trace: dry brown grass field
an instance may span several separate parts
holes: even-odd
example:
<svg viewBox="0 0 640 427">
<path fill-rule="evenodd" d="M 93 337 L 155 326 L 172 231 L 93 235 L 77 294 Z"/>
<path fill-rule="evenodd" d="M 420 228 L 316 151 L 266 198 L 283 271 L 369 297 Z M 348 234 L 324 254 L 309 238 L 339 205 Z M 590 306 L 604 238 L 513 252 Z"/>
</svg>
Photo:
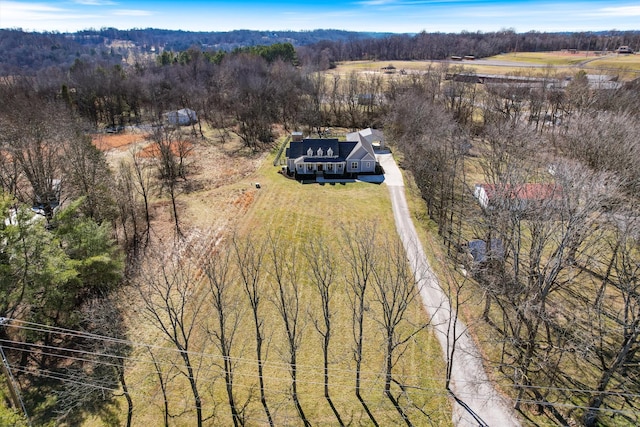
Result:
<svg viewBox="0 0 640 427">
<path fill-rule="evenodd" d="M 613 53 L 603 55 L 584 51 L 573 53 L 566 51 L 555 51 L 553 52 L 524 52 L 503 54 L 492 57 L 474 60 L 453 61 L 449 60 L 441 61 L 353 61 L 341 63 L 329 73 L 338 74 L 347 74 L 353 71 L 360 72 L 377 73 L 392 78 L 402 72 L 411 73 L 425 71 L 431 67 L 457 67 L 461 66 L 473 72 L 487 74 L 533 74 L 546 72 L 548 67 L 557 72 L 571 75 L 581 69 L 594 74 L 617 74 L 621 80 L 631 80 L 640 76 L 640 55 L 620 55 Z M 390 65 L 395 66 L 395 71 L 387 74 L 383 68 Z"/>
<path fill-rule="evenodd" d="M 228 251 L 232 234 L 245 238 L 276 234 L 289 245 L 302 247 L 308 241 L 321 238 L 333 250 L 339 269 L 333 302 L 335 334 L 331 346 L 331 391 L 333 400 L 344 419 L 356 425 L 368 425 L 366 417 L 354 394 L 353 341 L 350 304 L 346 292 L 344 256 L 339 244 L 345 231 L 376 229 L 379 239 L 395 236 L 395 228 L 386 184 L 349 183 L 345 185 L 303 185 L 278 173 L 279 166 L 273 166 L 274 154 L 256 154 L 244 149 L 237 139 L 221 143 L 211 136 L 206 143 L 195 143 L 188 159 L 190 169 L 189 184 L 178 197 L 183 238 L 178 244 L 182 261 L 198 268 L 209 259 Z M 395 369 L 411 388 L 406 396 L 425 412 L 409 409 L 414 425 L 447 425 L 451 423 L 451 408 L 444 386 L 444 363 L 439 346 L 429 330 L 425 329 L 412 339 Z M 319 298 L 309 281 L 308 271 L 302 271 L 300 320 L 303 328 L 299 359 L 299 391 L 302 406 L 313 425 L 334 425 L 336 421 L 322 393 L 322 354 L 319 337 L 312 320 Z M 185 426 L 195 425 L 195 413 L 187 381 L 174 370 L 183 362 L 144 313 L 143 304 L 134 284 L 123 292 L 122 299 L 133 341 L 149 345 L 160 358 L 162 370 L 168 375 L 172 417 L 170 425 Z M 277 425 L 297 425 L 299 420 L 289 394 L 290 386 L 283 326 L 275 308 L 273 284 L 266 275 L 263 285 L 265 296 L 265 379 L 267 395 Z M 204 425 L 231 425 L 222 375 L 220 357 L 207 331 L 215 328 L 213 307 L 206 301 L 194 334 L 194 355 L 199 365 L 198 373 L 205 416 L 212 416 Z M 240 284 L 236 280 L 234 296 L 242 316 L 233 353 L 236 366 L 236 393 L 239 401 L 249 401 L 246 411 L 247 425 L 265 425 L 266 419 L 259 401 L 252 320 Z M 398 415 L 383 394 L 383 370 L 382 333 L 374 318 L 381 316 L 376 302 L 370 299 L 368 303 L 363 370 L 363 394 L 381 425 L 400 424 Z M 162 421 L 162 398 L 156 373 L 147 348 L 134 347 L 131 362 L 127 366 L 127 380 L 134 403 L 134 425 L 160 425 Z M 165 196 L 156 195 L 153 201 L 154 225 L 151 251 L 169 253 L 174 241 L 170 205 Z M 117 138 L 105 138 L 108 156 L 121 158 L 127 147 L 126 141 L 137 142 L 136 138 L 121 136 Z M 429 320 L 417 299 L 410 306 L 408 320 L 416 326 Z M 205 295 L 208 284 L 201 272 L 194 275 L 194 293 Z M 125 400 L 119 397 L 111 412 L 120 422 L 124 421 Z M 420 209 L 417 192 L 408 191 L 413 208 Z M 104 418 L 94 417 L 86 423 L 92 426 L 104 425 Z"/>
</svg>

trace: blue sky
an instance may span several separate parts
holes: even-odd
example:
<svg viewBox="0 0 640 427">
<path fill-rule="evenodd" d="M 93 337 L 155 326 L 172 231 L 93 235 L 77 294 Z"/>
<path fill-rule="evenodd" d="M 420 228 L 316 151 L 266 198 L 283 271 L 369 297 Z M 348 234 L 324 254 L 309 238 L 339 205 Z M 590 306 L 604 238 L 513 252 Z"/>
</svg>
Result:
<svg viewBox="0 0 640 427">
<path fill-rule="evenodd" d="M 640 30 L 640 1 L 566 0 L 431 0 L 277 1 L 266 2 L 250 1 L 160 0 L 0 0 L 0 28 L 21 28 L 27 31 L 74 31 L 92 28 L 113 27 L 121 29 L 146 28 L 176 29 L 195 31 L 227 31 L 237 29 L 268 30 L 294 30 L 333 29 L 402 33 L 480 31 L 484 32 L 512 29 L 518 32 L 537 31 L 567 31 Z"/>
</svg>

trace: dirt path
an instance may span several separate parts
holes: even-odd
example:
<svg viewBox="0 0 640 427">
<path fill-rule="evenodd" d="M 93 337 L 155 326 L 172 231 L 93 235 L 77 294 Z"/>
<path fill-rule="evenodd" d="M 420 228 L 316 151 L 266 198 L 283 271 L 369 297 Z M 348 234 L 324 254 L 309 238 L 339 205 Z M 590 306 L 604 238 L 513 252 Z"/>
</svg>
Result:
<svg viewBox="0 0 640 427">
<path fill-rule="evenodd" d="M 457 339 L 452 368 L 451 389 L 454 400 L 453 423 L 457 426 L 492 426 L 507 427 L 520 425 L 509 401 L 496 391 L 486 375 L 480 354 L 462 321 L 457 320 L 455 328 Z M 402 175 L 391 154 L 380 154 L 378 158 L 385 171 L 385 181 L 389 189 L 397 230 L 405 249 L 412 269 L 417 279 L 423 304 L 428 313 L 432 318 L 432 322 L 446 361 L 451 352 L 449 343 L 453 334 L 453 320 L 457 317 L 445 293 L 441 288 L 429 264 L 413 224 L 406 200 Z"/>
</svg>

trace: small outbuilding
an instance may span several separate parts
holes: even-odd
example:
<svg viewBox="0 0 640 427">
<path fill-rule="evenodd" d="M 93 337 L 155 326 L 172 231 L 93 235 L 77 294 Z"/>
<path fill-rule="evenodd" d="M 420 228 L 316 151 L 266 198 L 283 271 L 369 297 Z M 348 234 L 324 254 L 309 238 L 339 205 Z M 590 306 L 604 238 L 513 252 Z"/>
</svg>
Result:
<svg viewBox="0 0 640 427">
<path fill-rule="evenodd" d="M 466 245 L 468 252 L 472 258 L 474 263 L 479 264 L 483 264 L 493 259 L 500 259 L 504 258 L 504 246 L 502 240 L 497 238 L 496 238 L 490 240 L 489 245 L 485 240 L 479 239 L 470 240 Z"/>
<path fill-rule="evenodd" d="M 616 53 L 621 54 L 634 54 L 634 51 L 628 46 L 621 46 L 616 49 Z"/>
<path fill-rule="evenodd" d="M 517 185 L 503 185 L 499 186 L 491 184 L 475 184 L 474 196 L 482 208 L 486 210 L 496 209 L 494 208 L 513 210 L 524 212 L 533 209 L 552 208 L 562 201 L 562 187 L 556 184 L 548 183 L 528 183 Z"/>
<path fill-rule="evenodd" d="M 198 119 L 195 111 L 191 109 L 187 108 L 182 109 L 168 112 L 164 114 L 166 122 L 170 125 L 175 126 L 185 126 L 197 123 Z"/>
</svg>

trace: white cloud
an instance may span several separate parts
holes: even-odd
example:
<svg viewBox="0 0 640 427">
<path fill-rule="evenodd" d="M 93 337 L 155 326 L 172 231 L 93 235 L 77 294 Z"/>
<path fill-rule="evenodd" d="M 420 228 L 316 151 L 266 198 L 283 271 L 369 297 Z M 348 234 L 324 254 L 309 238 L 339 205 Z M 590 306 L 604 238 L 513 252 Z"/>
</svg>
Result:
<svg viewBox="0 0 640 427">
<path fill-rule="evenodd" d="M 146 10 L 128 9 L 118 9 L 113 12 L 114 15 L 123 16 L 150 16 L 154 14 L 154 13 L 155 12 Z"/>
<path fill-rule="evenodd" d="M 74 0 L 74 3 L 87 6 L 107 6 L 116 5 L 117 3 L 113 1 L 107 0 Z"/>
<path fill-rule="evenodd" d="M 395 0 L 364 0 L 366 1 L 362 1 L 358 2 L 359 5 L 366 6 L 381 6 L 393 4 L 395 4 L 398 2 Z"/>
<path fill-rule="evenodd" d="M 23 3 L 11 1 L 2 1 L 2 17 L 11 19 L 16 18 L 20 18 L 34 14 L 46 14 L 62 12 L 66 10 L 60 8 L 41 3 Z"/>
<path fill-rule="evenodd" d="M 26 3 L 2 0 L 0 4 L 1 15 L 0 16 L 0 27 L 5 28 L 22 27 L 31 22 L 56 21 L 74 19 L 85 19 L 95 17 L 92 15 L 81 14 L 75 13 L 71 10 L 53 6 L 42 3 Z"/>
<path fill-rule="evenodd" d="M 358 5 L 365 6 L 413 6 L 432 5 L 455 6 L 457 2 L 458 4 L 466 0 L 362 0 L 357 2 Z M 481 1 L 480 3 L 485 3 Z"/>
<path fill-rule="evenodd" d="M 602 15 L 602 14 L 606 15 L 610 17 L 625 17 L 640 16 L 640 6 L 621 6 L 619 7 L 609 7 L 601 8 L 597 13 Z"/>
</svg>

